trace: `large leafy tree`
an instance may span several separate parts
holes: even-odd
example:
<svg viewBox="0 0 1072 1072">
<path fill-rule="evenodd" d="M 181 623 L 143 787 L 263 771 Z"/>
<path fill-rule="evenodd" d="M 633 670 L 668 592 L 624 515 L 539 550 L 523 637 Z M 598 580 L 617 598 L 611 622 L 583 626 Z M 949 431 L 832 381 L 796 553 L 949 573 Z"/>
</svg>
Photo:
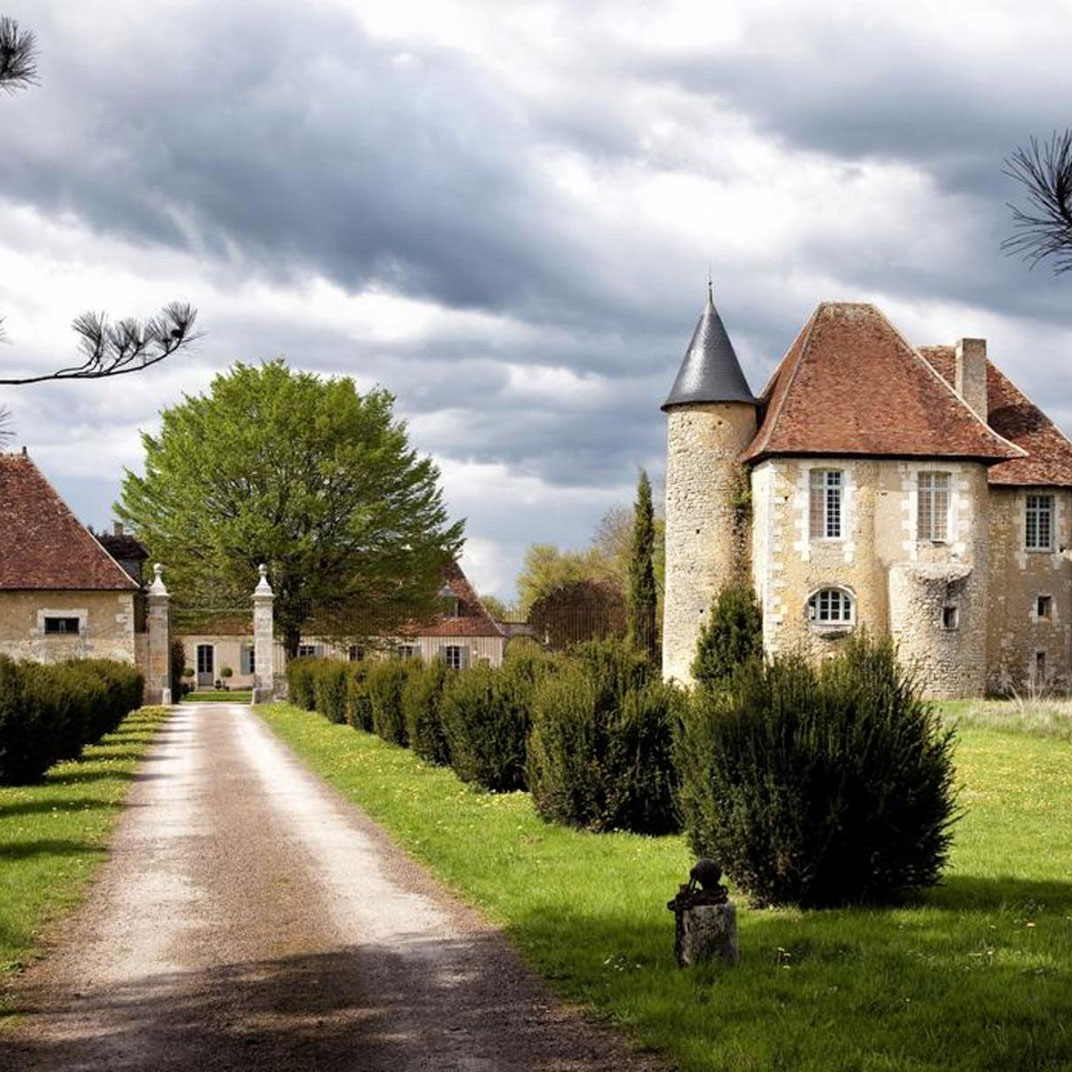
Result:
<svg viewBox="0 0 1072 1072">
<path fill-rule="evenodd" d="M 634 646 L 652 659 L 656 657 L 656 624 L 657 594 L 653 561 L 655 545 L 655 530 L 651 483 L 646 472 L 642 468 L 639 475 L 634 511 L 633 532 L 630 556 L 627 599 L 629 636 Z"/>
<path fill-rule="evenodd" d="M 186 603 L 248 598 L 260 562 L 268 563 L 276 596 L 276 620 L 289 654 L 295 654 L 302 631 L 344 638 L 376 637 L 435 613 L 444 564 L 461 549 L 463 525 L 448 523 L 434 463 L 411 448 L 404 423 L 393 418 L 393 396 L 378 388 L 361 396 L 351 379 L 329 379 L 290 370 L 280 359 L 256 367 L 240 364 L 213 379 L 210 392 L 163 411 L 159 435 L 144 434 L 145 476 L 127 471 L 117 512 L 132 526 L 156 558 L 168 564 L 173 591 Z"/>
</svg>

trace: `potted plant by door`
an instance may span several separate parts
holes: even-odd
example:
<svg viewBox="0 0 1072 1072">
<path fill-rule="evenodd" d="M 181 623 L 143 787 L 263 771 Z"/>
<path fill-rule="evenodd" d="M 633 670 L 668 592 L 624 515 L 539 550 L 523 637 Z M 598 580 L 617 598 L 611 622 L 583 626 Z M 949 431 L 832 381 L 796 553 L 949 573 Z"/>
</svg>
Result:
<svg viewBox="0 0 1072 1072">
<path fill-rule="evenodd" d="M 231 667 L 227 666 L 223 666 L 220 671 L 220 674 L 222 679 L 222 689 L 226 691 L 229 690 L 229 680 L 233 675 L 233 671 Z"/>
</svg>

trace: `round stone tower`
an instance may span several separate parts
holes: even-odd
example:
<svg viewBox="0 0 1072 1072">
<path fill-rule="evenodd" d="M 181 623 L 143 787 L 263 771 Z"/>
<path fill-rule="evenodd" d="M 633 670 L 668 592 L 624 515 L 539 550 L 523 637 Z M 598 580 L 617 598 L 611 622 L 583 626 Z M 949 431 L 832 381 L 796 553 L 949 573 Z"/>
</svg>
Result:
<svg viewBox="0 0 1072 1072">
<path fill-rule="evenodd" d="M 692 683 L 691 666 L 702 624 L 707 620 L 714 597 L 728 581 L 748 578 L 750 538 L 747 505 L 747 473 L 737 460 L 756 434 L 757 406 L 714 302 L 709 282 L 706 304 L 667 400 L 662 407 L 668 418 L 665 519 L 666 558 L 663 627 L 663 675 L 683 683 Z"/>
</svg>

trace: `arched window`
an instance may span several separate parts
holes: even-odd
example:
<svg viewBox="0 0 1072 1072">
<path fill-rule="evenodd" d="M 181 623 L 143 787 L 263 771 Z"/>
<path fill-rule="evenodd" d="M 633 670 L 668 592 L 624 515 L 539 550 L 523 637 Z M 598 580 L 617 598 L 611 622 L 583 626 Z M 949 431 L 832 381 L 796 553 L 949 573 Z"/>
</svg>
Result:
<svg viewBox="0 0 1072 1072">
<path fill-rule="evenodd" d="M 809 599 L 807 605 L 807 621 L 820 626 L 851 625 L 855 619 L 855 602 L 853 596 L 845 589 L 829 587 L 818 590 Z"/>
</svg>

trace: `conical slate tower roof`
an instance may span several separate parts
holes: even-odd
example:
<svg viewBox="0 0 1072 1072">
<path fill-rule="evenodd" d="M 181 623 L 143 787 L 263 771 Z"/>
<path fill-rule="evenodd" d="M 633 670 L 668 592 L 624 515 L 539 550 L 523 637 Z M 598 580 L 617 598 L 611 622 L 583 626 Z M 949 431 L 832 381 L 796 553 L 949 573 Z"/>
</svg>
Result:
<svg viewBox="0 0 1072 1072">
<path fill-rule="evenodd" d="M 752 394 L 722 320 L 714 306 L 710 282 L 706 303 L 671 391 L 661 408 L 665 411 L 673 406 L 701 402 L 735 402 L 756 403 Z"/>
</svg>

